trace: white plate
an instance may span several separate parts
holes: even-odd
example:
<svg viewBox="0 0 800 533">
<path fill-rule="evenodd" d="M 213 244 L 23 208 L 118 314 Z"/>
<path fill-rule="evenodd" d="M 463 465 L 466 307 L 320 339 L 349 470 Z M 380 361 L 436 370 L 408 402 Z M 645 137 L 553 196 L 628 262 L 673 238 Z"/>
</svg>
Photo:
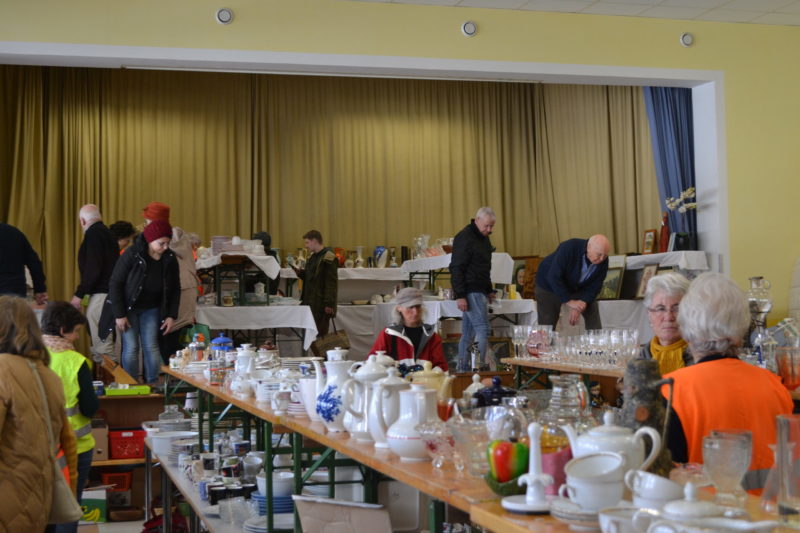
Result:
<svg viewBox="0 0 800 533">
<path fill-rule="evenodd" d="M 217 505 L 212 505 L 203 510 L 204 514 L 210 516 L 219 517 L 219 506 Z"/>
<path fill-rule="evenodd" d="M 557 519 L 569 525 L 571 530 L 580 531 L 595 531 L 600 529 L 598 513 L 585 510 L 569 499 L 561 498 L 554 498 L 551 503 L 550 510 L 551 515 Z"/>
<path fill-rule="evenodd" d="M 245 531 L 256 533 L 266 532 L 266 527 L 267 521 L 266 516 L 259 516 L 246 520 L 243 525 Z M 282 513 L 273 515 L 273 527 L 276 529 L 290 529 L 294 527 L 294 513 Z"/>
</svg>

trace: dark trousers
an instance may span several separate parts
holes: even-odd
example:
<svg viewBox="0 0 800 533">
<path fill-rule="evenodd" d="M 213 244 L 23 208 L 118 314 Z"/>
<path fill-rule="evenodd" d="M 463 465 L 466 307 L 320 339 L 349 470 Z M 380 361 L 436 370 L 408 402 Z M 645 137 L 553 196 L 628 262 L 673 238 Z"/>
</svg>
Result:
<svg viewBox="0 0 800 533">
<path fill-rule="evenodd" d="M 329 326 L 331 317 L 326 314 L 324 310 L 317 311 L 312 309 L 312 315 L 316 325 L 318 332 L 318 337 L 321 337 L 327 334 L 329 330 Z"/>
<path fill-rule="evenodd" d="M 183 347 L 180 341 L 180 334 L 183 328 L 181 328 L 165 335 L 163 335 L 160 331 L 158 335 L 158 343 L 162 359 L 165 365 L 168 364 L 169 358 L 175 355 L 176 352 Z M 205 343 L 209 343 L 208 338 Z"/>
<path fill-rule="evenodd" d="M 535 295 L 536 299 L 538 320 L 537 321 L 539 325 L 551 325 L 555 330 L 560 314 L 562 303 L 559 297 L 554 293 L 544 289 L 537 285 Z M 598 305 L 596 299 L 588 304 L 583 314 L 586 330 L 602 329 Z"/>
</svg>

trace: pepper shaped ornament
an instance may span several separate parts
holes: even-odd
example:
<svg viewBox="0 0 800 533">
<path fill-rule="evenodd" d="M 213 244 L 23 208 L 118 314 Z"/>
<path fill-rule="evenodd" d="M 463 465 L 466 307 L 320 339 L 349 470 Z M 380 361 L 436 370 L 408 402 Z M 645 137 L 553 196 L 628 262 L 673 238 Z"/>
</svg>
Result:
<svg viewBox="0 0 800 533">
<path fill-rule="evenodd" d="M 574 458 L 598 452 L 613 452 L 622 454 L 626 458 L 625 471 L 638 469 L 645 470 L 651 465 L 658 455 L 661 449 L 661 437 L 655 429 L 646 426 L 639 428 L 634 434 L 630 428 L 614 425 L 614 412 L 606 411 L 603 416 L 604 424 L 590 429 L 580 436 L 571 425 L 564 425 L 560 426 L 568 437 Z M 643 439 L 646 434 L 651 440 L 651 452 L 645 459 L 645 444 Z"/>
<path fill-rule="evenodd" d="M 550 504 L 545 494 L 545 488 L 553 484 L 553 478 L 549 474 L 543 473 L 541 463 L 541 446 L 540 442 L 542 427 L 539 423 L 534 422 L 528 425 L 528 432 L 530 448 L 529 457 L 529 471 L 519 477 L 517 481 L 519 485 L 527 485 L 526 493 L 522 495 L 509 496 L 502 499 L 501 504 L 508 511 L 535 514 L 545 514 L 549 512 Z"/>
</svg>

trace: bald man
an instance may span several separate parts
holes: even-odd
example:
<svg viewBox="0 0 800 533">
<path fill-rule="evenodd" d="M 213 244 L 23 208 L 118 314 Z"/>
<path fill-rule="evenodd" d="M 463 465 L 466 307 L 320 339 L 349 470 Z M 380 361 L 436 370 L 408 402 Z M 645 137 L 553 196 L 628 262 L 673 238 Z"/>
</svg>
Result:
<svg viewBox="0 0 800 533">
<path fill-rule="evenodd" d="M 556 326 L 559 317 L 562 304 L 566 304 L 569 310 L 569 325 L 576 325 L 582 315 L 587 329 L 601 329 L 602 326 L 596 299 L 607 273 L 610 242 L 606 236 L 597 234 L 587 239 L 570 239 L 561 243 L 556 250 L 542 261 L 536 275 L 536 298 L 539 324 Z"/>
<path fill-rule="evenodd" d="M 80 282 L 70 303 L 80 310 L 84 296 L 89 295 L 86 317 L 92 342 L 91 350 L 95 361 L 100 361 L 102 353 L 114 358 L 114 344 L 111 336 L 105 341 L 98 338 L 98 324 L 107 293 L 110 278 L 119 255 L 119 249 L 117 240 L 103 222 L 99 208 L 93 204 L 86 204 L 79 210 L 79 221 L 85 235 L 78 252 L 78 264 L 80 275 Z"/>
</svg>

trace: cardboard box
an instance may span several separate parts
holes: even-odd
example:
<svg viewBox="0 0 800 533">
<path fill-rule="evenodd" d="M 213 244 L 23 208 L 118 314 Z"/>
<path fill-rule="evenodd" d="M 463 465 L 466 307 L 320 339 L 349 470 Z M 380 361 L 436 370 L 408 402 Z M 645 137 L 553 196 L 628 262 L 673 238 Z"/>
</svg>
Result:
<svg viewBox="0 0 800 533">
<path fill-rule="evenodd" d="M 107 491 L 103 489 L 101 490 L 84 490 L 82 497 L 82 506 L 84 514 L 80 522 L 81 524 L 88 523 L 105 523 L 107 520 Z"/>
<path fill-rule="evenodd" d="M 108 502 L 108 507 L 125 507 L 131 505 L 131 490 L 130 489 L 126 490 L 110 490 L 107 492 Z"/>
<path fill-rule="evenodd" d="M 93 461 L 109 460 L 109 442 L 108 437 L 109 429 L 104 419 L 92 419 L 92 434 L 95 440 L 95 445 L 93 457 Z"/>
<path fill-rule="evenodd" d="M 101 365 L 102 369 L 112 376 L 113 380 L 114 381 L 121 384 L 137 384 L 137 381 L 126 372 L 122 367 L 122 366 L 114 361 L 106 355 L 103 355 L 103 361 Z"/>
</svg>

